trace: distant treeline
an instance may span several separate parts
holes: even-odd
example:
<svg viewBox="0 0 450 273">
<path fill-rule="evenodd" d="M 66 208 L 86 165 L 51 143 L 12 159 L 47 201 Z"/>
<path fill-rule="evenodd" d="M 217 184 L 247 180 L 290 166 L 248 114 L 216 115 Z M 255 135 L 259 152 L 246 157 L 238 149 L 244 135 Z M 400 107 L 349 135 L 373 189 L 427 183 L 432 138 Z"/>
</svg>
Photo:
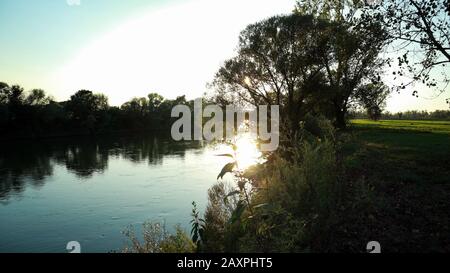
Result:
<svg viewBox="0 0 450 273">
<path fill-rule="evenodd" d="M 172 123 L 171 112 L 172 107 L 179 104 L 193 105 L 193 101 L 187 101 L 184 95 L 173 100 L 165 99 L 159 94 L 151 93 L 146 97 L 132 99 L 119 107 L 108 105 L 108 98 L 102 94 L 97 94 L 87 90 L 81 90 L 72 95 L 68 101 L 57 102 L 40 89 L 34 89 L 28 92 L 18 85 L 10 85 L 0 82 L 0 138 L 33 138 L 57 136 L 82 135 L 89 135 L 119 132 L 162 130 L 170 127 Z"/>
<path fill-rule="evenodd" d="M 412 110 L 408 111 L 394 113 L 388 112 L 382 112 L 380 119 L 411 120 L 450 120 L 450 110 L 436 110 L 431 112 L 423 111 Z M 370 119 L 369 115 L 364 111 L 356 111 L 349 114 L 350 118 L 361 119 Z"/>
</svg>

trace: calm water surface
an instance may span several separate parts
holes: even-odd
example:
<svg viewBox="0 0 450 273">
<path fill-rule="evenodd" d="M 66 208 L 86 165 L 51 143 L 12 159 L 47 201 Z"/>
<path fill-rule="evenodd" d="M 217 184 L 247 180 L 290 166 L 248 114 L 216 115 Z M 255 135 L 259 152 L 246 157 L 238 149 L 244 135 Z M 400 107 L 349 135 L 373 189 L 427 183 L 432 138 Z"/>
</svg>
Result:
<svg viewBox="0 0 450 273">
<path fill-rule="evenodd" d="M 134 225 L 138 232 L 141 223 L 149 220 L 164 221 L 169 229 L 178 223 L 188 231 L 192 201 L 196 201 L 201 212 L 207 204 L 207 191 L 216 181 L 216 177 L 222 167 L 230 159 L 214 156 L 218 153 L 213 146 L 202 146 L 199 142 L 175 143 L 167 138 L 154 136 L 140 136 L 91 139 L 72 139 L 26 142 L 3 144 L 0 148 L 0 252 L 66 252 L 65 248 L 68 241 L 77 241 L 81 243 L 82 252 L 107 252 L 121 249 L 127 241 L 122 232 L 129 224 Z"/>
</svg>

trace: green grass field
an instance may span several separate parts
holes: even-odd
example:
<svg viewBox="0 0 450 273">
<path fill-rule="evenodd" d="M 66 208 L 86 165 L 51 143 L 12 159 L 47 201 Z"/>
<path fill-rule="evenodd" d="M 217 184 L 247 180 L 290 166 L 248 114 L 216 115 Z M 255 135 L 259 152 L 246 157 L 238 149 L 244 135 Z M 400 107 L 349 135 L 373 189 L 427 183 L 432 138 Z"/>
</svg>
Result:
<svg viewBox="0 0 450 273">
<path fill-rule="evenodd" d="M 350 121 L 352 125 L 357 128 L 369 128 L 388 129 L 399 130 L 414 131 L 435 133 L 439 133 L 450 134 L 450 121 L 430 121 L 408 120 L 385 120 L 375 121 L 367 120 L 358 119 Z"/>
<path fill-rule="evenodd" d="M 371 187 L 373 193 L 374 209 L 367 212 L 370 216 L 359 224 L 367 226 L 367 234 L 378 236 L 381 243 L 388 250 L 406 252 L 410 249 L 429 251 L 450 251 L 450 122 L 436 121 L 422 121 L 384 120 L 375 122 L 366 120 L 352 120 L 351 125 L 355 141 L 348 147 L 346 164 L 349 174 L 366 183 Z M 378 238 L 366 238 L 376 240 Z"/>
<path fill-rule="evenodd" d="M 353 120 L 351 123 L 354 128 L 359 140 L 363 141 L 368 145 L 377 146 L 380 148 L 388 149 L 389 154 L 393 154 L 412 160 L 418 160 L 429 157 L 428 159 L 435 158 L 439 158 L 441 163 L 450 153 L 450 122 L 442 121 L 415 121 L 393 120 L 370 121 L 368 120 Z"/>
</svg>

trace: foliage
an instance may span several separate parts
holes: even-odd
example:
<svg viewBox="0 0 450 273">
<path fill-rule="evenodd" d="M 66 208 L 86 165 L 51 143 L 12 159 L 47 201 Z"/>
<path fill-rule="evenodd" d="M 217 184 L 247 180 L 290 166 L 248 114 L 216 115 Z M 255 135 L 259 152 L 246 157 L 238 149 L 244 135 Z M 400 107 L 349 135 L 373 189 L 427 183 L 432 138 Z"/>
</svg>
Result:
<svg viewBox="0 0 450 273">
<path fill-rule="evenodd" d="M 225 62 L 216 75 L 214 83 L 216 90 L 216 101 L 238 101 L 255 105 L 263 104 L 280 105 L 282 129 L 295 133 L 299 128 L 299 122 L 309 113 L 325 114 L 335 121 L 335 127 L 345 128 L 345 117 L 349 106 L 357 91 L 362 92 L 367 89 L 360 88 L 369 83 L 380 83 L 379 73 L 385 62 L 379 55 L 386 45 L 387 36 L 379 23 L 352 19 L 347 20 L 337 19 L 333 15 L 326 16 L 320 11 L 321 16 L 315 15 L 312 5 L 300 7 L 294 14 L 283 16 L 276 16 L 249 26 L 241 33 L 237 56 Z"/>
<path fill-rule="evenodd" d="M 331 229 L 336 222 L 342 200 L 342 186 L 339 182 L 339 176 L 338 161 L 335 132 L 329 121 L 311 116 L 303 125 L 299 139 L 292 146 L 284 148 L 289 150 L 289 157 L 276 155 L 262 168 L 258 186 L 263 189 L 255 196 L 255 202 L 268 205 L 260 208 L 261 218 L 262 223 L 255 226 L 258 232 L 264 234 L 265 247 L 270 251 L 320 251 L 329 238 L 326 234 L 330 234 Z M 288 222 L 280 222 L 280 218 L 287 218 Z M 282 238 L 278 238 L 278 234 L 284 234 Z"/>
<path fill-rule="evenodd" d="M 319 95 L 319 90 L 323 83 L 323 71 L 319 52 L 325 50 L 329 36 L 328 28 L 330 24 L 325 21 L 315 20 L 310 16 L 302 16 L 293 14 L 286 16 L 276 16 L 248 26 L 241 34 L 239 40 L 239 47 L 237 56 L 225 62 L 216 75 L 214 86 L 216 87 L 218 100 L 228 102 L 240 101 L 255 105 L 265 104 L 272 105 L 280 105 L 281 118 L 287 122 L 293 131 L 297 130 L 298 123 L 307 111 L 307 102 L 313 102 Z"/>
<path fill-rule="evenodd" d="M 193 101 L 187 101 L 182 95 L 174 100 L 168 100 L 155 93 L 150 93 L 147 98 L 135 98 L 123 104 L 120 108 L 109 106 L 107 97 L 102 94 L 97 94 L 88 90 L 81 90 L 72 95 L 69 101 L 61 102 L 56 102 L 41 89 L 34 89 L 26 93 L 23 88 L 17 85 L 10 86 L 0 82 L 0 130 L 2 130 L 2 137 L 14 138 L 21 137 L 42 137 L 63 135 L 84 135 L 89 134 L 93 135 L 114 132 L 156 130 L 169 128 L 171 119 L 170 115 L 172 107 L 177 104 L 186 104 L 192 107 Z"/>
<path fill-rule="evenodd" d="M 355 15 L 357 11 L 364 7 L 367 1 L 361 0 L 298 0 L 296 4 L 294 12 L 301 14 L 310 14 L 318 18 L 341 22 L 344 21 L 349 22 L 356 19 Z"/>
<path fill-rule="evenodd" d="M 101 113 L 108 109 L 108 100 L 106 96 L 102 94 L 95 94 L 91 91 L 85 90 L 81 90 L 71 96 L 70 100 L 67 102 L 66 107 L 70 119 L 74 121 L 76 125 L 87 128 L 92 133 L 94 132 L 98 123 L 97 121 L 101 118 Z"/>
<path fill-rule="evenodd" d="M 191 216 L 194 218 L 191 221 L 192 228 L 191 233 L 192 240 L 197 246 L 197 250 L 200 250 L 202 245 L 202 241 L 204 236 L 205 222 L 204 220 L 200 218 L 196 203 L 194 202 L 192 203 L 193 207 Z"/>
<path fill-rule="evenodd" d="M 176 226 L 174 235 L 169 234 L 163 224 L 154 222 L 146 222 L 142 225 L 143 233 L 142 232 L 143 242 L 135 235 L 134 227 L 130 226 L 122 233 L 129 239 L 130 245 L 124 248 L 122 252 L 129 253 L 192 253 L 196 251 L 196 247 L 187 234 L 178 226 Z"/>
<path fill-rule="evenodd" d="M 310 117 L 302 126 L 294 146 L 284 147 L 289 153 L 281 151 L 273 155 L 267 163 L 253 167 L 254 169 L 243 172 L 233 171 L 237 186 L 225 192 L 223 185 L 217 185 L 210 191 L 206 222 L 206 232 L 205 248 L 216 251 L 259 252 L 314 251 L 322 249 L 331 239 L 324 234 L 331 234 L 331 229 L 336 222 L 342 198 L 338 175 L 335 133 L 332 124 L 325 119 Z M 227 206 L 227 199 L 233 197 L 233 206 Z M 207 240 L 212 237 L 220 239 Z"/>
<path fill-rule="evenodd" d="M 440 94 L 444 92 L 450 81 L 447 67 L 450 63 L 450 1 L 446 0 L 384 0 L 377 4 L 368 8 L 363 17 L 367 20 L 381 22 L 388 33 L 399 56 L 397 59 L 399 67 L 398 71 L 394 72 L 395 76 L 408 76 L 412 79 L 406 82 L 403 79 L 401 84 L 396 87 L 399 91 L 416 82 L 421 82 L 430 87 L 436 87 L 440 90 Z M 412 94 L 418 96 L 417 90 Z"/>
<path fill-rule="evenodd" d="M 449 219 L 445 209 L 448 197 L 447 182 L 448 171 L 446 167 L 449 150 L 448 144 L 449 122 L 415 121 L 356 121 L 351 136 L 336 132 L 330 122 L 323 118 L 309 116 L 302 125 L 295 142 L 270 156 L 267 162 L 244 172 L 251 185 L 248 202 L 238 185 L 241 178 L 235 174 L 235 185 L 227 188 L 222 182 L 210 189 L 208 207 L 205 216 L 205 238 L 203 251 L 220 252 L 364 252 L 368 238 L 378 238 L 386 247 L 386 251 L 402 251 L 404 246 L 413 251 L 435 250 L 446 251 L 449 241 L 445 236 Z M 428 187 L 435 189 L 432 195 L 438 200 L 439 205 L 429 200 L 427 192 Z M 410 238 L 414 238 L 421 248 L 414 246 Z M 428 151 L 432 151 L 428 157 L 422 158 Z M 411 230 L 411 225 L 419 227 Z"/>
<path fill-rule="evenodd" d="M 228 222 L 236 208 L 239 198 L 237 195 L 231 194 L 234 190 L 232 186 L 221 181 L 217 183 L 208 190 L 208 204 L 205 213 L 205 234 L 204 238 L 205 242 L 203 251 L 208 252 L 223 252 L 226 250 L 234 249 L 233 246 L 234 242 L 228 239 L 234 237 L 227 234 L 235 232 Z"/>
<path fill-rule="evenodd" d="M 322 55 L 327 84 L 331 92 L 329 101 L 322 102 L 320 114 L 333 113 L 330 117 L 334 120 L 335 127 L 342 129 L 346 127 L 346 117 L 348 109 L 353 103 L 362 103 L 358 98 L 369 89 L 363 88 L 369 84 L 381 85 L 381 71 L 387 60 L 380 58 L 380 54 L 386 47 L 389 41 L 387 34 L 380 23 L 374 20 L 367 20 L 359 15 L 366 5 L 365 1 L 357 1 L 335 0 L 328 1 L 318 0 L 309 0 L 305 1 L 298 1 L 295 12 L 299 14 L 311 14 L 315 17 L 333 22 L 329 32 L 330 37 L 329 48 Z M 372 105 L 367 108 L 371 113 L 375 113 L 380 107 Z M 379 93 L 371 93 L 372 96 Z"/>
<path fill-rule="evenodd" d="M 368 84 L 357 89 L 356 96 L 357 99 L 360 103 L 366 110 L 368 117 L 373 120 L 380 120 L 382 112 L 386 104 L 386 100 L 390 92 L 389 88 L 382 84 Z"/>
<path fill-rule="evenodd" d="M 225 188 L 223 184 L 216 185 L 210 190 L 206 221 L 204 250 L 219 252 L 364 252 L 368 238 L 377 238 L 385 247 L 385 251 L 404 251 L 404 247 L 412 251 L 447 251 L 449 242 L 443 234 L 447 234 L 449 219 L 447 209 L 448 190 L 446 190 L 448 178 L 447 158 L 449 153 L 448 136 L 450 127 L 448 122 L 418 121 L 354 121 L 353 133 L 354 137 L 337 134 L 329 122 L 322 118 L 311 116 L 304 123 L 296 141 L 290 146 L 270 156 L 268 161 L 247 171 L 251 177 L 250 205 L 241 212 L 243 197 L 234 193 L 238 187 Z M 228 206 L 226 201 L 233 196 L 233 206 Z M 431 193 L 437 203 L 428 198 Z M 230 221 L 234 216 L 239 220 Z M 427 192 L 431 186 L 433 193 Z M 423 159 L 424 154 L 430 155 Z"/>
</svg>

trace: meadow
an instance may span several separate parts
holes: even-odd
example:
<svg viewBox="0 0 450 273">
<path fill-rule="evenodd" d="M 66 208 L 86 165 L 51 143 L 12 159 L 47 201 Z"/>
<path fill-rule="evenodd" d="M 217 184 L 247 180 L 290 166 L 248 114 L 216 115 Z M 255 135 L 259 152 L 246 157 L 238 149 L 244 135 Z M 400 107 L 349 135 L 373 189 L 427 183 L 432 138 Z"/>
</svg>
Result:
<svg viewBox="0 0 450 273">
<path fill-rule="evenodd" d="M 440 121 L 418 120 L 382 120 L 376 121 L 361 119 L 357 119 L 350 121 L 354 128 L 368 128 L 387 129 L 411 131 L 415 131 L 427 133 L 439 133 L 450 134 L 450 121 Z"/>
<path fill-rule="evenodd" d="M 346 161 L 347 174 L 363 179 L 370 187 L 372 205 L 367 210 L 367 215 L 354 224 L 365 225 L 365 232 L 374 238 L 380 238 L 381 244 L 385 246 L 387 251 L 406 252 L 450 251 L 450 218 L 449 214 L 450 208 L 448 201 L 450 197 L 450 122 L 446 121 L 388 120 L 372 121 L 366 120 L 351 120 L 355 142 L 348 146 Z M 361 232 L 361 228 L 356 228 Z"/>
</svg>

